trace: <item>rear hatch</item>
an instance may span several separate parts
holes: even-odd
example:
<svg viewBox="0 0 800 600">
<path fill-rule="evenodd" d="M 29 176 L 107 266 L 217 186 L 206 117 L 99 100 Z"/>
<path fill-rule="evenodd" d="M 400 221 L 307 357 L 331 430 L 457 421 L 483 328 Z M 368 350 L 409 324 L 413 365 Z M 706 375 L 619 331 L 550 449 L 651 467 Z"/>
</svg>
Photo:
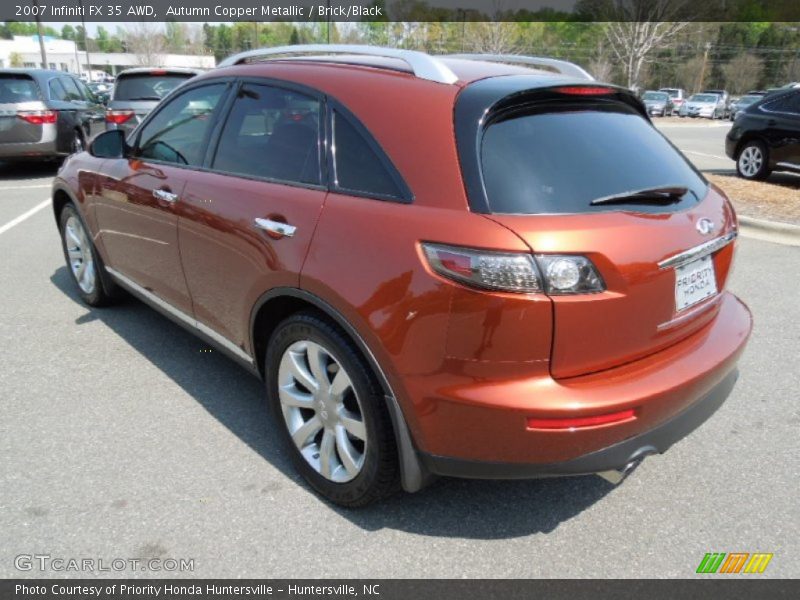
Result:
<svg viewBox="0 0 800 600">
<path fill-rule="evenodd" d="M 42 124 L 37 122 L 36 116 L 47 108 L 42 100 L 38 86 L 30 76 L 21 74 L 0 73 L 0 144 L 13 143 L 34 143 L 41 140 L 43 129 Z M 29 120 L 25 120 L 22 116 L 28 116 Z"/>
<path fill-rule="evenodd" d="M 112 97 L 107 107 L 110 112 L 107 116 L 107 120 L 126 128 L 132 128 L 139 124 L 160 101 L 166 95 L 183 82 L 195 76 L 196 73 L 159 69 L 144 71 L 124 72 L 119 74 L 116 80 Z"/>
<path fill-rule="evenodd" d="M 640 103 L 621 90 L 580 85 L 530 94 L 499 103 L 485 118 L 476 150 L 484 204 L 472 207 L 521 236 L 535 254 L 581 255 L 590 259 L 605 284 L 602 292 L 552 295 L 554 319 L 551 373 L 560 379 L 602 370 L 641 358 L 673 344 L 701 328 L 714 318 L 732 259 L 735 218 L 729 204 L 649 122 Z M 471 204 L 477 189 L 468 183 Z M 635 195 L 632 191 L 662 190 Z"/>
</svg>

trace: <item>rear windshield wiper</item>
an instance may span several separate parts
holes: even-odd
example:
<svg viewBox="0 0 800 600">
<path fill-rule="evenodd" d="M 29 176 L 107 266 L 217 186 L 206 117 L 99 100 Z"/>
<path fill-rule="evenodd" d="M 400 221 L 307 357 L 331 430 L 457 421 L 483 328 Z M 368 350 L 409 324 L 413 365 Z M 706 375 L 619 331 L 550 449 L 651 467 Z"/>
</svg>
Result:
<svg viewBox="0 0 800 600">
<path fill-rule="evenodd" d="M 595 199 L 589 205 L 621 204 L 632 203 L 646 203 L 667 204 L 679 202 L 684 195 L 688 193 L 689 189 L 684 186 L 664 186 L 637 190 L 627 191 Z"/>
<path fill-rule="evenodd" d="M 130 101 L 160 101 L 162 97 L 156 96 L 143 96 L 141 97 L 128 98 L 127 100 Z"/>
</svg>

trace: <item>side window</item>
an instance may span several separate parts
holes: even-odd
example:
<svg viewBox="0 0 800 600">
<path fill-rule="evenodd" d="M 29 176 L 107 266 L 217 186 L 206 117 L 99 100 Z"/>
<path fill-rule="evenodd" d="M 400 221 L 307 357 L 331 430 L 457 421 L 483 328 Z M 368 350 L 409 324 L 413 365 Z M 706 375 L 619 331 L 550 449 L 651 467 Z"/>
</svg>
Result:
<svg viewBox="0 0 800 600">
<path fill-rule="evenodd" d="M 769 111 L 800 114 L 800 93 L 799 93 L 782 96 L 782 97 L 765 104 L 764 108 Z"/>
<path fill-rule="evenodd" d="M 386 166 L 388 159 L 382 160 L 368 141 L 345 117 L 334 111 L 333 118 L 334 183 L 338 189 L 368 195 L 401 199 L 405 196 Z"/>
<path fill-rule="evenodd" d="M 49 95 L 52 100 L 67 101 L 67 93 L 62 84 L 60 80 L 62 78 L 53 78 L 48 83 Z"/>
<path fill-rule="evenodd" d="M 82 94 L 75 81 L 70 77 L 59 77 L 59 80 L 63 87 L 66 93 L 65 99 L 68 101 L 80 101 L 84 99 Z"/>
<path fill-rule="evenodd" d="M 318 100 L 300 93 L 271 86 L 249 83 L 242 86 L 235 100 L 220 137 L 212 168 L 229 173 L 248 175 L 288 182 L 310 184 L 320 184 L 320 104 Z"/>
<path fill-rule="evenodd" d="M 145 125 L 140 134 L 137 153 L 140 158 L 183 165 L 198 166 L 202 164 L 206 148 L 206 138 L 212 125 L 212 114 L 219 102 L 227 85 L 221 83 L 194 88 L 172 99 Z"/>
</svg>

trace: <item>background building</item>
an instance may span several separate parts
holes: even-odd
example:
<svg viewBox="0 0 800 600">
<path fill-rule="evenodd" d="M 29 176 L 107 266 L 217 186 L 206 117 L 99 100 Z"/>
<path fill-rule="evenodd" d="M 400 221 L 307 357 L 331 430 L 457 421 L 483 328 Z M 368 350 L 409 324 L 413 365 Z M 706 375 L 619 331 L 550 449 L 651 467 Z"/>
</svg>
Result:
<svg viewBox="0 0 800 600">
<path fill-rule="evenodd" d="M 165 53 L 144 56 L 128 52 L 89 52 L 87 61 L 87 52 L 78 49 L 76 42 L 69 40 L 63 40 L 45 36 L 44 41 L 48 64 L 43 65 L 37 36 L 15 36 L 10 40 L 0 40 L 0 68 L 16 67 L 39 68 L 47 68 L 83 74 L 92 69 L 93 79 L 97 78 L 97 70 L 113 75 L 123 69 L 140 66 L 167 67 L 214 68 L 216 62 L 213 55 L 189 55 Z"/>
</svg>

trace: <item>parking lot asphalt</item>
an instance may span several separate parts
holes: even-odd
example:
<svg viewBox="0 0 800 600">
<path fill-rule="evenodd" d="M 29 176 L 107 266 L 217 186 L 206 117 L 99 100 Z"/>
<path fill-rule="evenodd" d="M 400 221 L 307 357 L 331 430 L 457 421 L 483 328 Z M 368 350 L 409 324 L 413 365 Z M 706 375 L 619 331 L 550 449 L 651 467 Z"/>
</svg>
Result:
<svg viewBox="0 0 800 600">
<path fill-rule="evenodd" d="M 653 123 L 702 171 L 731 172 L 735 171 L 735 162 L 725 155 L 725 138 L 732 124 L 729 120 L 715 120 L 696 118 L 671 119 L 663 120 L 654 116 Z"/>
<path fill-rule="evenodd" d="M 706 552 L 769 552 L 775 555 L 762 577 L 800 577 L 797 484 L 800 474 L 800 420 L 798 358 L 800 354 L 800 283 L 797 278 L 800 248 L 742 238 L 731 288 L 749 304 L 755 316 L 754 335 L 740 363 L 741 377 L 731 397 L 709 422 L 661 456 L 651 457 L 616 489 L 597 477 L 509 482 L 442 480 L 416 495 L 401 494 L 361 511 L 333 508 L 314 495 L 293 471 L 264 405 L 261 383 L 169 321 L 132 298 L 105 310 L 90 309 L 80 303 L 65 268 L 51 211 L 48 207 L 0 233 L 1 318 L 0 326 L 0 577 L 78 576 L 74 573 L 17 571 L 13 559 L 23 553 L 65 558 L 194 558 L 194 571 L 180 573 L 121 571 L 102 575 L 235 577 L 691 577 Z M 42 202 L 54 170 L 45 167 L 0 165 L 0 227 Z"/>
</svg>

